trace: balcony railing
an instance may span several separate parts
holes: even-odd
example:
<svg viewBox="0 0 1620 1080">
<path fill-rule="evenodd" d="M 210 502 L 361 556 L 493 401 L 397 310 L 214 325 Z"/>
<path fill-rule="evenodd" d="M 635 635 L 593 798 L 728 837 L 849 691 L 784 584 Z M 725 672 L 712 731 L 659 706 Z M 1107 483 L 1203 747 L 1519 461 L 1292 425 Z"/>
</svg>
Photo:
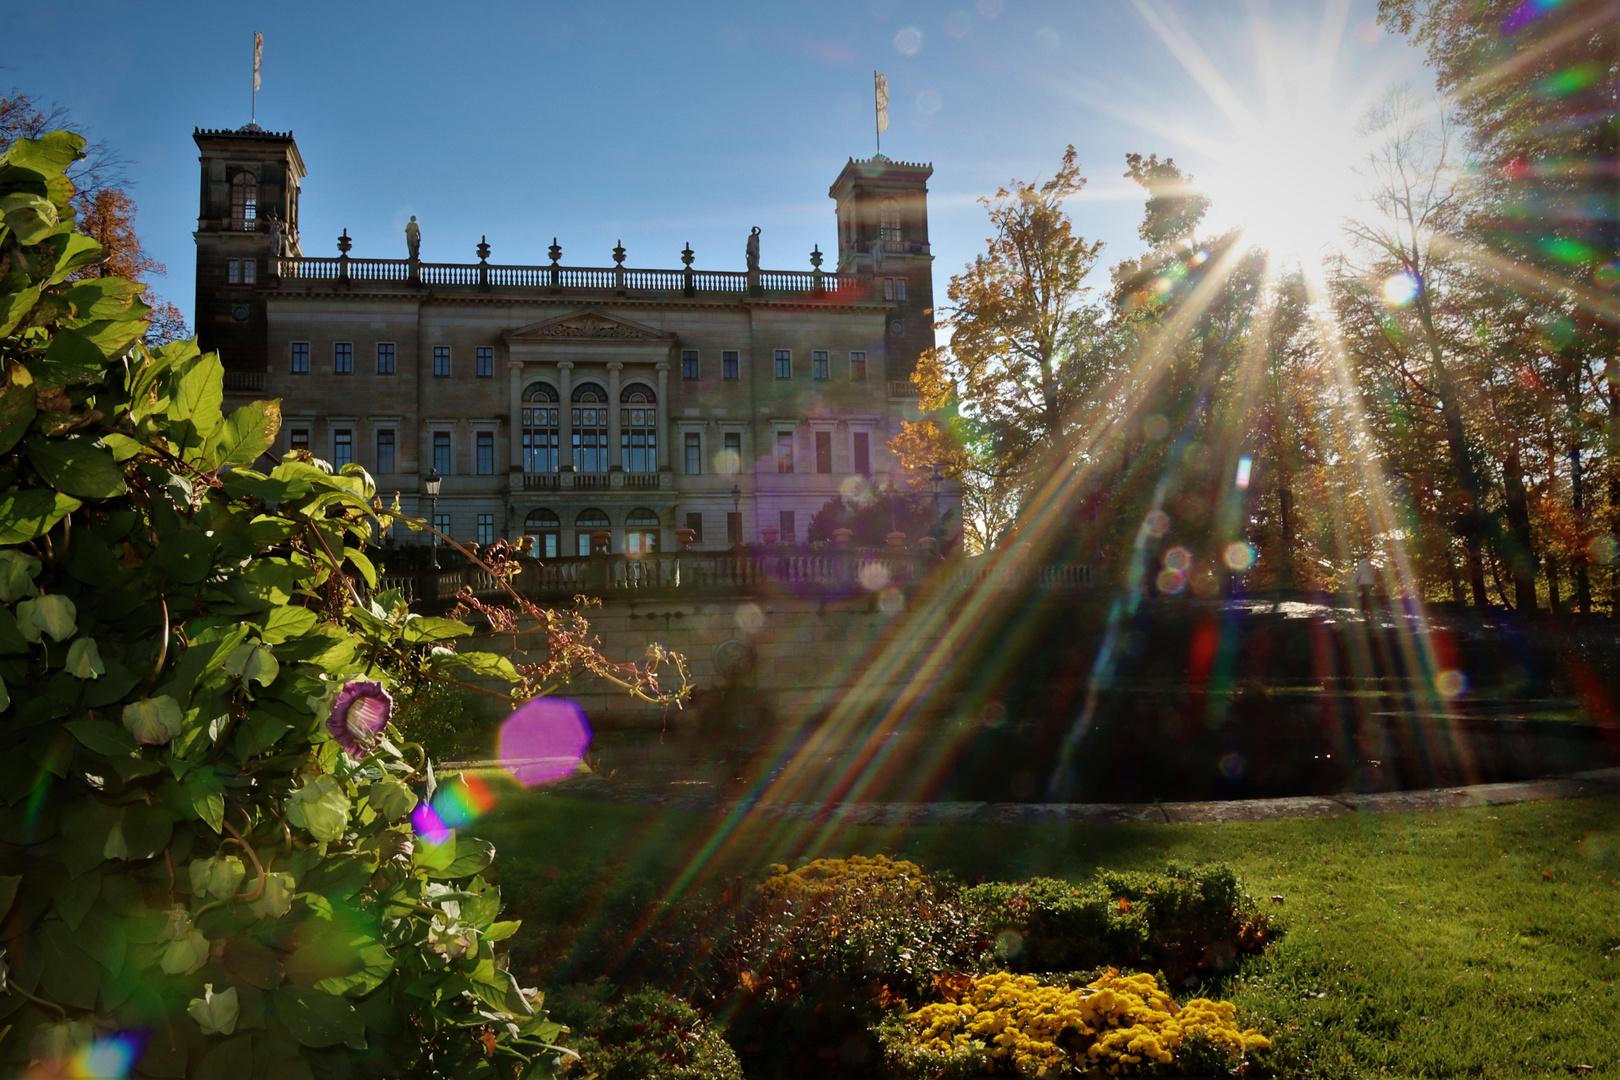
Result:
<svg viewBox="0 0 1620 1080">
<path fill-rule="evenodd" d="M 238 371 L 227 370 L 223 374 L 223 389 L 227 391 L 248 392 L 260 392 L 264 390 L 266 376 L 264 372 Z"/>
<path fill-rule="evenodd" d="M 634 490 L 658 490 L 667 483 L 662 479 L 667 474 L 659 472 L 585 472 L 548 473 L 522 473 L 522 491 L 597 491 L 618 488 Z M 614 477 L 619 477 L 619 482 L 615 485 Z"/>
<path fill-rule="evenodd" d="M 434 287 L 455 287 L 549 289 L 577 289 L 647 293 L 726 293 L 744 295 L 755 289 L 764 294 L 823 295 L 845 300 L 872 297 L 874 284 L 872 276 L 816 271 L 763 270 L 753 272 L 546 265 L 441 264 L 392 259 L 298 257 L 273 259 L 282 284 L 346 281 L 355 284 L 418 284 Z"/>
<path fill-rule="evenodd" d="M 612 555 L 525 561 L 513 585 L 523 594 L 549 603 L 581 595 L 606 597 L 647 593 L 726 595 L 751 595 L 779 590 L 829 596 L 869 595 L 888 588 L 1007 589 L 1047 592 L 1086 591 L 1101 581 L 1091 566 L 1033 564 L 987 567 L 978 560 L 943 562 L 931 555 L 885 549 L 814 552 L 755 550 L 737 552 L 676 552 L 634 556 Z M 398 589 L 411 601 L 447 603 L 466 585 L 482 598 L 492 599 L 505 592 L 500 583 L 482 569 L 385 573 L 379 577 L 378 590 Z"/>
</svg>

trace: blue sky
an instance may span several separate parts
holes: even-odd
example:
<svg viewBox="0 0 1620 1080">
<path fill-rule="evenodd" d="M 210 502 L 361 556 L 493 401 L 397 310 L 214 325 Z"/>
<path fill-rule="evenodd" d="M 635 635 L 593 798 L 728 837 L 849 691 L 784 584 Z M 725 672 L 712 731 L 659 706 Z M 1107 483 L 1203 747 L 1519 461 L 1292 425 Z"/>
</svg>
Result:
<svg viewBox="0 0 1620 1080">
<path fill-rule="evenodd" d="M 1236 132 L 1217 85 L 1255 113 L 1313 79 L 1340 108 L 1403 81 L 1425 92 L 1431 81 L 1412 48 L 1374 27 L 1375 0 L 1293 4 L 1153 0 L 750 3 L 667 0 L 657 3 L 163 3 L 137 15 L 126 4 L 59 0 L 11 12 L 0 83 L 69 107 L 79 123 L 129 157 L 141 237 L 169 272 L 156 287 L 190 316 L 198 173 L 192 127 L 236 127 L 248 121 L 252 31 L 266 34 L 259 124 L 294 132 L 309 170 L 301 206 L 304 253 L 334 256 L 336 234 L 347 227 L 357 256 L 403 257 L 403 223 L 417 214 L 428 261 L 472 261 L 480 235 L 488 235 L 494 262 L 541 263 L 555 234 L 570 265 L 610 265 L 613 243 L 623 240 L 629 266 L 672 267 L 689 240 L 700 268 L 741 269 L 748 227 L 760 225 L 767 268 L 807 268 L 811 245 L 835 249 L 833 210 L 825 191 L 848 157 L 873 153 L 872 71 L 887 73 L 892 96 L 886 155 L 934 163 L 930 210 L 937 290 L 981 248 L 988 229 L 976 199 L 1011 179 L 1049 176 L 1066 144 L 1075 143 L 1089 186 L 1070 206 L 1080 233 L 1107 241 L 1102 266 L 1136 254 L 1140 193 L 1120 177 L 1127 151 L 1159 152 L 1201 175 Z M 1323 23 L 1338 35 L 1321 46 Z"/>
</svg>

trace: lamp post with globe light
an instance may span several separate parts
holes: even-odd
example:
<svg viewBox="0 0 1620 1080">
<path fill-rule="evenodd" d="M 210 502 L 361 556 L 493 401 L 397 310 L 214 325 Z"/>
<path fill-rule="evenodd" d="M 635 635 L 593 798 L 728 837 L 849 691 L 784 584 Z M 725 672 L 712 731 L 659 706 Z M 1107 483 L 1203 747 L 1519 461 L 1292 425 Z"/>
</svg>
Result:
<svg viewBox="0 0 1620 1080">
<path fill-rule="evenodd" d="M 433 570 L 439 570 L 437 521 L 436 506 L 442 483 L 442 478 L 434 468 L 430 467 L 430 471 L 423 477 L 423 489 L 430 501 L 431 562 Z"/>
</svg>

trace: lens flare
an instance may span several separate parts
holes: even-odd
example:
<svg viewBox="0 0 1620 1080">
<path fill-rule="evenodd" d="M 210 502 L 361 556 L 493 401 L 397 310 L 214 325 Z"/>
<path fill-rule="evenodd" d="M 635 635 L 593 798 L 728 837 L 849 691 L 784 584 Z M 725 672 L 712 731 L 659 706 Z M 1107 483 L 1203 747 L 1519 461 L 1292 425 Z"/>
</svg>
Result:
<svg viewBox="0 0 1620 1080">
<path fill-rule="evenodd" d="M 1144 529 L 1148 536 L 1155 538 L 1163 537 L 1168 531 L 1171 523 L 1168 514 L 1161 510 L 1156 509 L 1149 512 L 1144 519 Z"/>
<path fill-rule="evenodd" d="M 1620 545 L 1613 536 L 1605 534 L 1595 537 L 1588 546 L 1588 553 L 1591 560 L 1598 565 L 1608 566 L 1614 564 L 1620 555 Z"/>
<path fill-rule="evenodd" d="M 1178 594 L 1186 585 L 1186 575 L 1180 571 L 1169 569 L 1165 569 L 1158 574 L 1155 580 L 1158 590 L 1162 593 L 1169 595 Z"/>
<path fill-rule="evenodd" d="M 1170 549 L 1165 553 L 1163 561 L 1166 568 L 1185 574 L 1193 563 L 1193 554 L 1185 547 L 1178 546 Z"/>
<path fill-rule="evenodd" d="M 1252 458 L 1246 455 L 1240 457 L 1234 479 L 1234 486 L 1240 490 L 1248 490 L 1252 469 Z"/>
<path fill-rule="evenodd" d="M 1611 290 L 1620 284 L 1620 265 L 1612 261 L 1604 264 L 1594 271 L 1593 278 L 1594 282 L 1597 286 L 1606 290 Z"/>
<path fill-rule="evenodd" d="M 1466 692 L 1468 683 L 1467 676 L 1462 670 L 1451 669 L 1440 672 L 1435 679 L 1435 689 L 1443 698 L 1454 699 Z"/>
<path fill-rule="evenodd" d="M 1409 274 L 1399 273 L 1388 277 L 1383 284 L 1382 290 L 1385 301 L 1393 306 L 1404 307 L 1411 303 L 1417 296 L 1419 289 L 1417 280 Z"/>
<path fill-rule="evenodd" d="M 529 787 L 571 775 L 582 760 L 592 738 L 592 731 L 580 706 L 572 701 L 548 698 L 538 698 L 524 705 L 503 723 L 499 734 L 497 755 L 503 766 L 519 783 Z"/>
<path fill-rule="evenodd" d="M 411 818 L 414 831 L 421 837 L 430 843 L 437 844 L 443 843 L 450 835 L 450 830 L 430 804 L 422 801 L 412 813 Z"/>
<path fill-rule="evenodd" d="M 438 791 L 432 801 L 432 808 L 444 826 L 451 829 L 461 828 L 484 816 L 495 805 L 496 799 L 484 781 L 478 775 L 464 775 L 453 783 L 445 786 Z"/>
<path fill-rule="evenodd" d="M 899 31 L 894 38 L 894 48 L 904 56 L 914 56 L 921 49 L 923 36 L 921 31 L 915 27 L 906 27 Z"/>
<path fill-rule="evenodd" d="M 1225 755 L 1219 760 L 1218 767 L 1220 774 L 1228 780 L 1236 780 L 1242 777 L 1247 769 L 1247 759 L 1241 754 L 1234 751 Z"/>
<path fill-rule="evenodd" d="M 1240 541 L 1228 545 L 1224 552 L 1224 560 L 1228 568 L 1236 573 L 1246 571 L 1252 567 L 1256 559 L 1256 551 L 1250 543 Z"/>
<path fill-rule="evenodd" d="M 96 1040 L 80 1047 L 71 1057 L 52 1066 L 37 1069 L 28 1074 L 30 1080 L 120 1080 L 129 1076 L 145 1042 L 145 1036 L 134 1032 L 124 1032 Z"/>
</svg>

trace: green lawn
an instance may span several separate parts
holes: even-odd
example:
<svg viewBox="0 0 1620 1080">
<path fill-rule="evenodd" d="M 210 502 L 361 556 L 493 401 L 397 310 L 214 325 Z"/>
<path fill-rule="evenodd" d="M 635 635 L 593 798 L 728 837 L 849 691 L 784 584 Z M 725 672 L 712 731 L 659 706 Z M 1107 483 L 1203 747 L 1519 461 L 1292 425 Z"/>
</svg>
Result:
<svg viewBox="0 0 1620 1080">
<path fill-rule="evenodd" d="M 1249 960 L 1217 989 L 1286 1033 L 1279 1044 L 1296 1070 L 1322 1076 L 1505 1076 L 1570 1074 L 1589 1064 L 1600 1077 L 1620 1073 L 1620 796 L 1415 815 L 1373 815 L 1218 825 L 1114 825 L 855 827 L 768 820 L 750 821 L 565 799 L 507 788 L 497 810 L 477 828 L 499 846 L 497 865 L 507 899 L 530 921 L 519 941 L 527 978 L 545 977 L 567 961 L 569 944 L 584 939 L 628 949 L 638 932 L 635 916 L 653 898 L 665 898 L 692 926 L 704 922 L 727 893 L 764 877 L 770 864 L 827 855 L 888 853 L 971 880 L 1049 875 L 1079 879 L 1100 868 L 1154 868 L 1168 860 L 1229 862 L 1260 899 L 1280 896 L 1288 930 L 1270 955 Z"/>
</svg>

